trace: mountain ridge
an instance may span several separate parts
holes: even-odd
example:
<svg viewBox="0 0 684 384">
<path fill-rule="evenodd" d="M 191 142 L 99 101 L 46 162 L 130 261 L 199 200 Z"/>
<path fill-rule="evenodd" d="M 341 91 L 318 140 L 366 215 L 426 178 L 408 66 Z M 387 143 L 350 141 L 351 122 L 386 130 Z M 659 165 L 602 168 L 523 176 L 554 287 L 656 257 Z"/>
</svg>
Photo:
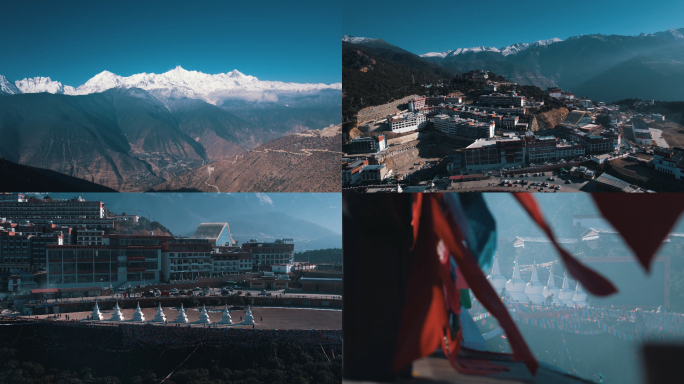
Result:
<svg viewBox="0 0 684 384">
<path fill-rule="evenodd" d="M 14 82 L 15 87 L 22 93 L 55 93 L 69 95 L 83 95 L 102 92 L 112 88 L 122 87 L 127 88 L 140 88 L 148 91 L 162 89 L 173 89 L 190 98 L 201 99 L 215 105 L 223 94 L 236 94 L 252 92 L 312 92 L 327 89 L 341 90 L 341 83 L 326 84 L 320 83 L 298 83 L 275 81 L 263 81 L 253 76 L 246 75 L 236 70 L 227 73 L 207 74 L 197 71 L 189 71 L 179 66 L 162 74 L 148 73 L 140 73 L 125 77 L 117 75 L 109 71 L 100 72 L 78 87 L 67 86 L 48 77 L 25 78 Z"/>
<path fill-rule="evenodd" d="M 529 43 L 518 43 L 504 48 L 480 47 L 429 53 L 418 56 L 426 62 L 459 72 L 467 72 L 473 70 L 486 70 L 491 71 L 521 85 L 533 85 L 541 88 L 557 86 L 593 100 L 608 102 L 631 97 L 653 98 L 668 101 L 682 100 L 681 92 L 677 92 L 682 72 L 682 62 L 679 58 L 684 54 L 684 28 L 629 36 L 596 34 L 574 36 L 561 40 L 556 38 Z M 366 46 L 366 41 L 373 41 L 372 46 L 376 45 L 378 39 L 357 38 L 357 46 Z M 635 83 L 634 89 L 626 89 L 622 83 Z M 591 86 L 590 81 L 598 85 Z"/>
</svg>

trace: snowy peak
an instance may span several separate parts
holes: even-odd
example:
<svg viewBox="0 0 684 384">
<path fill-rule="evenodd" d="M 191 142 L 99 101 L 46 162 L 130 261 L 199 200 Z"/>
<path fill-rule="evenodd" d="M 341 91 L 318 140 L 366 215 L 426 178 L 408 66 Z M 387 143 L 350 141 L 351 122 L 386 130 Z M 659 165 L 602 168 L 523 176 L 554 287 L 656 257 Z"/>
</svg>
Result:
<svg viewBox="0 0 684 384">
<path fill-rule="evenodd" d="M 456 55 L 468 53 L 487 52 L 500 52 L 499 48 L 491 47 L 480 46 L 478 47 L 464 48 L 460 48 L 453 50 L 445 51 L 440 53 L 434 52 L 423 54 L 419 57 L 439 57 L 443 58 Z"/>
<path fill-rule="evenodd" d="M 68 86 L 63 86 L 59 81 L 52 81 L 50 77 L 35 77 L 16 81 L 15 83 L 16 87 L 23 93 L 39 93 L 46 92 L 56 94 L 72 93 L 75 88 Z"/>
<path fill-rule="evenodd" d="M 1 75 L 0 76 L 0 94 L 9 94 L 11 95 L 16 94 L 20 94 L 21 92 L 16 86 L 16 85 L 8 80 L 5 76 Z"/>
<path fill-rule="evenodd" d="M 552 44 L 558 42 L 562 41 L 562 39 L 556 38 L 541 40 L 531 43 L 520 43 L 505 47 L 500 50 L 503 56 L 513 55 L 532 47 L 543 46 L 547 46 Z"/>
<path fill-rule="evenodd" d="M 672 36 L 673 38 L 677 40 L 681 40 L 684 39 L 684 36 L 679 30 L 675 29 L 671 29 L 667 30 Z"/>
<path fill-rule="evenodd" d="M 97 93 L 102 92 L 108 89 L 120 86 L 123 84 L 120 76 L 118 76 L 111 72 L 107 71 L 103 71 L 87 81 L 85 84 L 79 87 L 69 94 L 76 95 L 80 95 L 92 93 Z"/>
<path fill-rule="evenodd" d="M 420 55 L 420 57 L 437 57 L 444 58 L 468 53 L 485 52 L 489 52 L 500 53 L 504 56 L 513 55 L 530 48 L 530 47 L 545 46 L 562 41 L 562 39 L 556 38 L 551 38 L 553 39 L 541 40 L 531 43 L 519 43 L 509 46 L 501 48 L 489 47 L 483 46 L 467 48 L 459 48 L 454 50 L 450 50 L 442 52 L 432 52 Z"/>
<path fill-rule="evenodd" d="M 341 38 L 343 42 L 348 42 L 354 44 L 360 44 L 374 42 L 379 40 L 381 39 L 377 39 L 362 37 L 357 37 L 345 35 Z"/>
<path fill-rule="evenodd" d="M 431 52 L 424 54 L 420 55 L 420 57 L 438 57 L 443 58 L 453 52 L 453 50 L 447 50 L 449 51 L 439 52 Z"/>
<path fill-rule="evenodd" d="M 341 84 L 320 84 L 288 83 L 277 81 L 261 81 L 255 77 L 243 74 L 236 69 L 229 72 L 213 75 L 195 71 L 188 71 L 179 66 L 162 74 L 146 73 L 135 74 L 124 78 L 109 71 L 99 73 L 77 88 L 63 85 L 59 82 L 53 81 L 48 77 L 39 77 L 17 81 L 13 84 L 3 77 L 0 80 L 0 87 L 2 94 L 33 93 L 46 92 L 55 94 L 80 95 L 103 92 L 109 89 L 120 87 L 127 88 L 138 88 L 148 91 L 154 91 L 158 94 L 164 94 L 195 99 L 201 99 L 214 104 L 220 99 L 230 96 L 239 98 L 247 94 L 269 94 L 284 92 L 309 92 L 327 89 L 341 90 Z"/>
</svg>

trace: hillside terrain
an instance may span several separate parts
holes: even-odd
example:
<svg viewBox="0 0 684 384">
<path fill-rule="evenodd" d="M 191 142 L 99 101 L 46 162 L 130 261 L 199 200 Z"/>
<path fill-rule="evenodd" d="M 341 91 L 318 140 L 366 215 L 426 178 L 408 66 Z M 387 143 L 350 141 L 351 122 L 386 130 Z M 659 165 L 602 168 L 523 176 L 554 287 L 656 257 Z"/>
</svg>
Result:
<svg viewBox="0 0 684 384">
<path fill-rule="evenodd" d="M 545 89 L 550 86 L 558 86 L 594 100 L 607 102 L 623 98 L 634 97 L 653 98 L 669 101 L 680 100 L 684 70 L 684 28 L 630 36 L 596 34 L 575 36 L 562 40 L 557 38 L 528 43 L 519 43 L 500 48 L 494 47 L 455 48 L 442 52 L 430 52 L 418 56 L 430 64 L 423 67 L 432 71 L 435 65 L 459 73 L 482 69 L 500 74 L 510 81 L 523 85 L 532 85 Z M 377 49 L 380 39 L 346 37 L 343 41 L 353 41 L 356 45 L 371 49 Z"/>
<path fill-rule="evenodd" d="M 341 173 L 337 166 L 341 151 L 341 126 L 335 126 L 319 131 L 308 131 L 292 134 L 269 142 L 255 149 L 228 160 L 212 163 L 174 178 L 154 187 L 150 191 L 191 191 L 214 192 L 294 192 L 298 191 L 317 192 L 332 192 L 339 191 L 341 187 Z"/>
</svg>

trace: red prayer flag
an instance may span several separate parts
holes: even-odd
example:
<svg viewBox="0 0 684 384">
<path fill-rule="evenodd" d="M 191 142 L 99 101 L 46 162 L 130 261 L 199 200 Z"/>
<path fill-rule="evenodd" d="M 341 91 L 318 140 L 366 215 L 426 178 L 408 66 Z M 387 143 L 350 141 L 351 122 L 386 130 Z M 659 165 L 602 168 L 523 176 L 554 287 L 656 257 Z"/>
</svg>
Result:
<svg viewBox="0 0 684 384">
<path fill-rule="evenodd" d="M 559 253 L 569 273 L 578 280 L 587 291 L 598 296 L 605 296 L 618 292 L 612 283 L 602 276 L 585 266 L 577 260 L 558 244 L 552 231 L 545 221 L 534 196 L 530 193 L 513 193 L 514 196 L 537 224 L 546 234 Z"/>
<path fill-rule="evenodd" d="M 458 367 L 457 355 L 461 339 L 461 330 L 454 336 L 448 323 L 448 309 L 455 313 L 454 305 L 459 303 L 455 284 L 451 285 L 449 269 L 453 257 L 473 293 L 491 314 L 495 316 L 510 339 L 514 358 L 524 362 L 532 374 L 536 374 L 538 364 L 505 307 L 487 280 L 476 260 L 465 245 L 463 236 L 455 221 L 445 209 L 442 195 L 424 194 L 414 194 L 412 226 L 414 230 L 413 260 L 408 286 L 413 287 L 406 293 L 407 298 L 402 315 L 397 352 L 394 365 L 395 370 L 399 370 L 412 361 L 431 354 L 441 344 L 453 367 Z M 436 249 L 441 246 L 445 246 L 451 255 L 440 260 Z M 445 335 L 450 344 L 444 343 Z"/>
<path fill-rule="evenodd" d="M 649 272 L 651 262 L 657 251 L 684 210 L 684 197 L 678 193 L 663 193 L 646 200 L 642 194 L 591 194 L 602 214 L 622 236 L 626 242 L 634 252 L 642 266 Z"/>
</svg>

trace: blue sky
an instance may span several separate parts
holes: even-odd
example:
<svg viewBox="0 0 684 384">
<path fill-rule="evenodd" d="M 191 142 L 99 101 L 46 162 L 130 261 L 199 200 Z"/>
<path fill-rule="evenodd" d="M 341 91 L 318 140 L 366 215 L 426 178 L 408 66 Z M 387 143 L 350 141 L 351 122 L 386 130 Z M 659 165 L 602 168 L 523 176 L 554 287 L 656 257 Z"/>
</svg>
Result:
<svg viewBox="0 0 684 384">
<path fill-rule="evenodd" d="M 156 1 L 20 1 L 3 3 L 0 27 L 0 73 L 11 80 L 40 76 L 49 77 L 70 86 L 79 86 L 104 69 L 125 77 L 140 72 L 163 73 L 178 66 L 211 74 L 228 72 L 235 69 L 263 80 L 298 82 L 332 83 L 341 81 L 340 2 L 300 1 L 295 3 L 276 1 Z"/>
<path fill-rule="evenodd" d="M 684 1 L 648 1 L 620 0 L 596 1 L 578 0 L 570 2 L 550 1 L 464 1 L 460 0 L 420 2 L 399 0 L 395 1 L 370 1 L 348 0 L 343 8 L 342 34 L 356 36 L 378 38 L 417 54 L 478 46 L 491 46 L 499 48 L 521 42 L 530 42 L 557 37 L 563 39 L 582 34 L 603 34 L 636 35 L 643 32 L 650 33 L 684 27 Z"/>
</svg>

